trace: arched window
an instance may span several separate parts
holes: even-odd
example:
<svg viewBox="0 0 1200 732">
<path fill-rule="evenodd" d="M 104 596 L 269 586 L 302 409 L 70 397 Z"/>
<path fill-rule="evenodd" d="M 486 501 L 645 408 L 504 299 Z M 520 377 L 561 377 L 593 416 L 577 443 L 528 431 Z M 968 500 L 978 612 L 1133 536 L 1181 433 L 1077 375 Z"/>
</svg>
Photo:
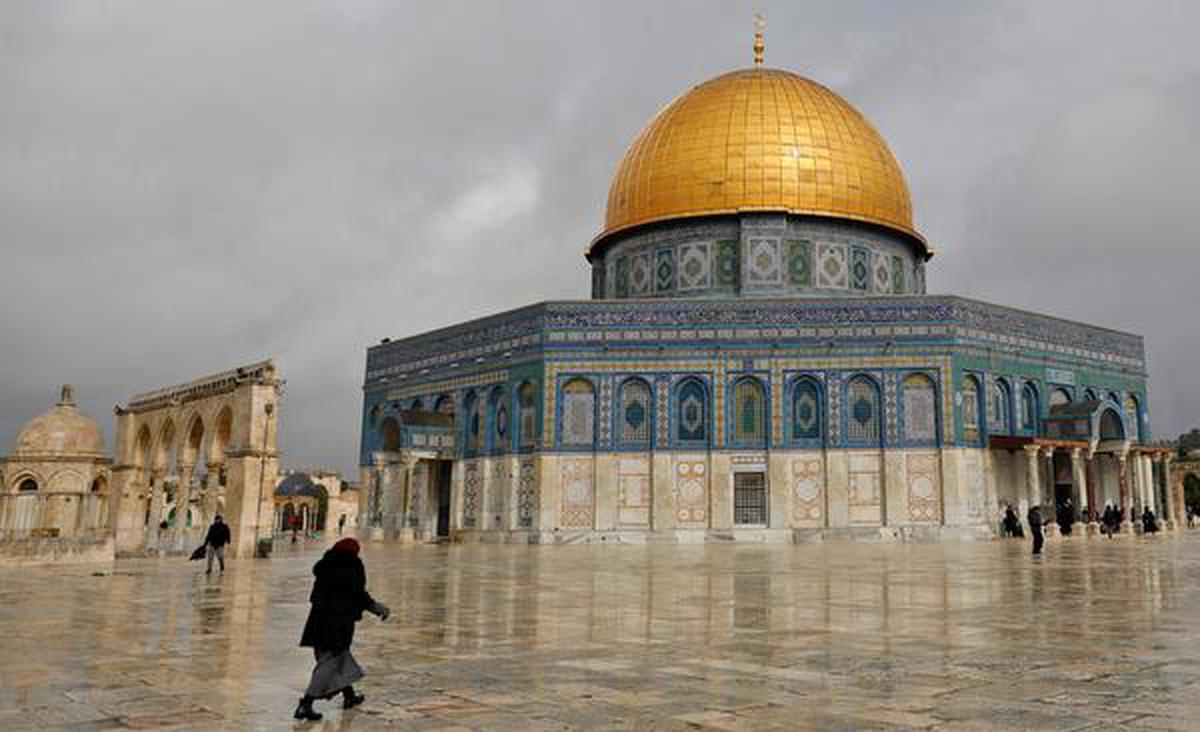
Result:
<svg viewBox="0 0 1200 732">
<path fill-rule="evenodd" d="M 1133 394 L 1127 394 L 1124 399 L 1123 403 L 1123 407 L 1125 414 L 1126 434 L 1129 435 L 1129 439 L 1140 441 L 1141 428 L 1140 419 L 1140 409 L 1137 397 Z"/>
<path fill-rule="evenodd" d="M 507 451 L 509 447 L 510 423 L 507 393 L 503 388 L 492 390 L 489 401 L 489 408 L 491 423 L 491 447 L 493 451 L 501 453 Z"/>
<path fill-rule="evenodd" d="M 434 411 L 439 414 L 453 416 L 455 412 L 455 407 L 453 398 L 449 395 L 441 395 L 435 403 Z"/>
<path fill-rule="evenodd" d="M 529 449 L 535 447 L 537 438 L 536 405 L 536 391 L 534 385 L 529 382 L 525 382 L 519 388 L 518 392 L 519 414 L 519 446 L 523 449 Z"/>
<path fill-rule="evenodd" d="M 880 396 L 876 385 L 866 376 L 857 376 L 849 382 L 847 389 L 847 436 L 851 442 L 863 444 L 878 444 L 881 434 Z"/>
<path fill-rule="evenodd" d="M 1091 388 L 1085 389 L 1084 401 L 1100 401 L 1096 391 Z"/>
<path fill-rule="evenodd" d="M 808 378 L 801 378 L 793 385 L 791 422 L 793 440 L 818 440 L 822 438 L 823 420 L 822 405 L 819 388 L 816 382 Z"/>
<path fill-rule="evenodd" d="M 649 448 L 651 435 L 651 390 L 647 383 L 640 379 L 629 379 L 622 384 L 619 397 L 619 410 L 617 416 L 619 421 L 618 438 L 621 446 Z"/>
<path fill-rule="evenodd" d="M 562 387 L 562 445 L 574 447 L 590 447 L 594 446 L 595 424 L 595 393 L 591 382 L 582 378 L 574 378 Z"/>
<path fill-rule="evenodd" d="M 464 399 L 465 431 L 465 446 L 467 454 L 474 454 L 480 450 L 483 440 L 483 429 L 479 399 L 475 392 L 471 390 Z"/>
<path fill-rule="evenodd" d="M 992 382 L 990 396 L 989 425 L 991 430 L 998 432 L 1010 432 L 1012 427 L 1011 412 L 1011 389 L 1003 379 L 996 379 Z"/>
<path fill-rule="evenodd" d="M 904 425 L 903 433 L 905 441 L 923 443 L 935 443 L 937 438 L 937 405 L 935 384 L 928 376 L 921 374 L 911 374 L 904 379 L 902 386 L 902 405 Z"/>
<path fill-rule="evenodd" d="M 420 397 L 414 399 L 410 402 L 409 409 L 411 411 L 423 411 L 423 403 Z"/>
<path fill-rule="evenodd" d="M 682 442 L 707 442 L 708 438 L 707 423 L 707 391 L 700 379 L 690 378 L 681 383 L 677 392 L 677 439 Z"/>
<path fill-rule="evenodd" d="M 1104 441 L 1113 440 L 1125 440 L 1125 434 L 1124 429 L 1120 415 L 1114 410 L 1110 408 L 1104 410 L 1101 415 L 1100 422 L 1100 439 Z"/>
<path fill-rule="evenodd" d="M 30 492 L 38 490 L 38 483 L 32 478 L 26 478 L 19 483 L 18 490 L 22 492 Z"/>
<path fill-rule="evenodd" d="M 766 393 L 762 383 L 757 379 L 748 376 L 737 381 L 734 387 L 734 426 L 733 435 L 735 443 L 743 445 L 763 445 L 766 441 Z"/>
<path fill-rule="evenodd" d="M 400 450 L 400 428 L 397 420 L 393 417 L 389 416 L 383 420 L 381 427 L 381 434 L 383 446 L 383 450 L 389 452 L 394 452 Z"/>
<path fill-rule="evenodd" d="M 968 442 L 978 442 L 980 435 L 979 403 L 980 395 L 979 382 L 974 376 L 968 375 L 962 380 L 961 403 L 964 439 Z"/>
<path fill-rule="evenodd" d="M 1065 389 L 1061 387 L 1057 387 L 1052 390 L 1050 394 L 1049 405 L 1052 407 L 1071 403 L 1072 399 L 1071 394 Z"/>
<path fill-rule="evenodd" d="M 1038 404 L 1037 393 L 1034 385 L 1030 383 L 1026 383 L 1022 389 L 1020 409 L 1020 421 L 1022 430 L 1030 432 L 1036 432 L 1038 413 Z"/>
</svg>

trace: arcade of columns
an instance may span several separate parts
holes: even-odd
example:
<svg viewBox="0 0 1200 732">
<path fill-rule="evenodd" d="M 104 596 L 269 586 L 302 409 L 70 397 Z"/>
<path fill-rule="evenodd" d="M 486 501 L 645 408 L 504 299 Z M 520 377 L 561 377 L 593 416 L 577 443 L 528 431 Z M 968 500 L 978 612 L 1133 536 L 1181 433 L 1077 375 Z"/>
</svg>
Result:
<svg viewBox="0 0 1200 732">
<path fill-rule="evenodd" d="M 1023 446 L 1026 457 L 1026 493 L 1019 513 L 1024 518 L 1030 504 L 1054 506 L 1055 469 L 1054 458 L 1056 451 L 1065 451 L 1070 457 L 1071 499 L 1075 505 L 1079 519 L 1086 523 L 1088 534 L 1099 530 L 1098 520 L 1107 502 L 1113 502 L 1122 512 L 1122 532 L 1141 531 L 1141 523 L 1130 521 L 1130 508 L 1139 516 L 1148 507 L 1168 530 L 1182 525 L 1178 520 L 1185 515 L 1183 490 L 1171 478 L 1171 462 L 1174 454 L 1169 447 L 1127 446 L 1108 452 L 1099 452 L 1081 443 L 1039 441 Z M 1117 495 L 1106 499 L 1104 487 L 1101 483 L 1101 458 L 1116 462 Z M 1057 533 L 1055 514 L 1044 515 L 1047 534 Z"/>
</svg>

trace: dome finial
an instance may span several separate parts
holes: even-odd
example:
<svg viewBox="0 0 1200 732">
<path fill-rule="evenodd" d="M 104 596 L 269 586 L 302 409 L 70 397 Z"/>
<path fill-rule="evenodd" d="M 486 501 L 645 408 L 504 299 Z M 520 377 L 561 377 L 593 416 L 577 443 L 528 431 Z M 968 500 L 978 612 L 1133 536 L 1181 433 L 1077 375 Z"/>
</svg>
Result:
<svg viewBox="0 0 1200 732">
<path fill-rule="evenodd" d="M 755 35 L 753 50 L 754 52 L 754 64 L 756 68 L 762 67 L 764 54 L 764 32 L 766 28 L 765 18 L 761 12 L 756 12 L 753 16 Z"/>
<path fill-rule="evenodd" d="M 59 406 L 75 406 L 74 391 L 73 386 L 70 384 L 64 384 L 61 388 Z"/>
</svg>

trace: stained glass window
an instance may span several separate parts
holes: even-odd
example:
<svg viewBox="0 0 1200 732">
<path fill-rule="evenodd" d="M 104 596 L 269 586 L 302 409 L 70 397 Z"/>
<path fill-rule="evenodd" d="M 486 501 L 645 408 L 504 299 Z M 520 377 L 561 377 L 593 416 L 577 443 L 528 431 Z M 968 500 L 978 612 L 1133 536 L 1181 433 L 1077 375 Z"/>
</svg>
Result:
<svg viewBox="0 0 1200 732">
<path fill-rule="evenodd" d="M 649 446 L 651 431 L 650 419 L 651 415 L 651 392 L 647 383 L 639 379 L 630 379 L 623 384 L 620 391 L 618 416 L 619 422 L 618 434 L 620 443 L 626 446 Z"/>
<path fill-rule="evenodd" d="M 932 442 L 936 440 L 937 413 L 936 390 L 933 382 L 927 375 L 913 374 L 904 379 L 903 387 L 904 436 L 906 440 L 916 442 Z"/>
<path fill-rule="evenodd" d="M 1035 389 L 1032 384 L 1025 384 L 1022 390 L 1021 409 L 1020 415 L 1022 428 L 1028 431 L 1035 431 L 1037 423 L 1037 397 Z"/>
<path fill-rule="evenodd" d="M 527 382 L 522 384 L 518 392 L 519 408 L 519 443 L 521 448 L 531 448 L 535 446 L 537 437 L 536 432 L 535 389 L 533 384 Z"/>
<path fill-rule="evenodd" d="M 585 379 L 578 378 L 570 381 L 563 387 L 562 408 L 562 442 L 564 446 L 589 447 L 594 445 L 594 412 L 595 394 L 592 384 Z"/>
<path fill-rule="evenodd" d="M 880 434 L 879 394 L 875 385 L 868 378 L 860 376 L 850 382 L 847 391 L 848 417 L 848 436 L 852 441 L 865 442 L 875 442 L 879 440 Z"/>
<path fill-rule="evenodd" d="M 493 448 L 499 452 L 507 451 L 509 444 L 509 415 L 507 403 L 508 399 L 505 390 L 493 391 L 491 401 L 493 437 Z"/>
<path fill-rule="evenodd" d="M 734 389 L 735 409 L 734 441 L 741 444 L 755 444 L 764 442 L 766 438 L 766 416 L 765 389 L 757 379 L 745 378 L 737 382 Z"/>
<path fill-rule="evenodd" d="M 678 439 L 684 441 L 707 441 L 707 395 L 702 383 L 695 379 L 689 379 L 682 384 L 678 391 L 677 407 L 678 411 L 677 430 Z"/>
<path fill-rule="evenodd" d="M 793 389 L 792 408 L 792 418 L 793 438 L 798 439 L 817 439 L 821 438 L 822 421 L 820 397 L 817 385 L 809 379 L 802 379 L 796 383 Z"/>
<path fill-rule="evenodd" d="M 962 415 L 964 435 L 965 440 L 972 442 L 978 441 L 980 425 L 978 403 L 979 405 L 979 385 L 975 377 L 969 375 L 964 378 L 961 395 L 962 399 Z"/>
<path fill-rule="evenodd" d="M 479 405 L 475 392 L 469 392 L 465 400 L 464 409 L 466 417 L 466 449 L 470 452 L 479 450 L 481 444 L 482 430 Z"/>
<path fill-rule="evenodd" d="M 990 416 L 990 428 L 995 431 L 1006 431 L 1010 429 L 1011 423 L 1010 391 L 1006 382 L 997 379 L 991 383 L 989 418 Z"/>
</svg>

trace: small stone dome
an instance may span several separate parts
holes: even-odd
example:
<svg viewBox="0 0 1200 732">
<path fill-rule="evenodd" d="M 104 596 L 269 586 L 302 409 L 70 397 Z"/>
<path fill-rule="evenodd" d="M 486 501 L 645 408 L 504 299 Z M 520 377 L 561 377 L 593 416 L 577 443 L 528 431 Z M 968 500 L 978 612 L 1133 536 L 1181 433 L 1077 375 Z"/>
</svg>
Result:
<svg viewBox="0 0 1200 732">
<path fill-rule="evenodd" d="M 59 402 L 51 409 L 27 423 L 18 436 L 13 456 L 101 456 L 105 454 L 104 442 L 101 430 L 97 422 L 79 411 L 74 401 L 73 388 L 69 385 L 63 385 Z"/>
</svg>

